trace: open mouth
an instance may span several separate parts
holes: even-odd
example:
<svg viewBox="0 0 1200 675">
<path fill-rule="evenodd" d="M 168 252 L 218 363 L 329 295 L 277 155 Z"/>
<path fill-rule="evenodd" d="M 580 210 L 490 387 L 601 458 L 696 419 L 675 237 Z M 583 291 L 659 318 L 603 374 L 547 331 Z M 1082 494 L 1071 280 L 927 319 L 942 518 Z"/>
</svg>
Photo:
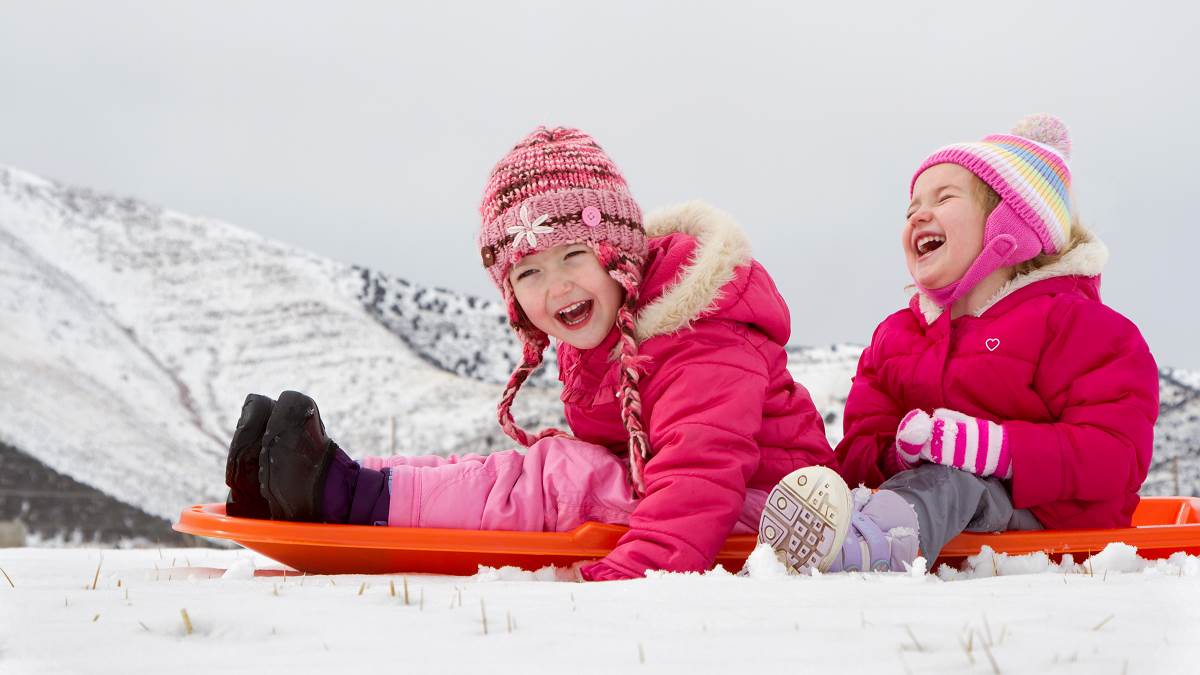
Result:
<svg viewBox="0 0 1200 675">
<path fill-rule="evenodd" d="M 920 237 L 916 240 L 915 249 L 917 253 L 918 259 L 923 258 L 942 247 L 946 240 L 944 235 L 929 234 Z"/>
<path fill-rule="evenodd" d="M 558 320 L 568 328 L 576 328 L 586 323 L 591 316 L 593 307 L 593 300 L 583 300 L 570 305 L 558 311 L 555 315 Z"/>
</svg>

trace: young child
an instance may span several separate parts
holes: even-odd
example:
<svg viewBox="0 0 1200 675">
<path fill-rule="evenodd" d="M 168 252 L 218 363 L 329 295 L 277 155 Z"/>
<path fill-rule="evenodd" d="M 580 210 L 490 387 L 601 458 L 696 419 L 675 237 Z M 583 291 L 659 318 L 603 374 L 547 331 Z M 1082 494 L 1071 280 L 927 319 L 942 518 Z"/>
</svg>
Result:
<svg viewBox="0 0 1200 675">
<path fill-rule="evenodd" d="M 801 478 L 824 489 L 824 503 L 839 506 L 831 517 L 813 500 L 798 502 L 825 526 L 816 539 L 826 542 L 821 556 L 784 555 L 795 569 L 902 569 L 919 551 L 932 563 L 946 543 L 962 531 L 1129 527 L 1151 456 L 1159 390 L 1156 364 L 1136 326 L 1100 301 L 1099 276 L 1108 256 L 1106 247 L 1080 225 L 1071 200 L 1068 131 L 1059 119 L 1043 114 L 1024 119 L 1011 133 L 941 148 L 921 163 L 910 184 L 911 201 L 900 238 L 907 265 L 918 290 L 906 308 L 884 319 L 861 356 L 845 410 L 845 436 L 836 451 L 844 481 L 812 468 L 785 479 L 769 498 L 763 524 L 775 535 L 797 516 L 773 513 L 777 496 L 792 504 Z M 855 490 L 849 518 L 841 511 L 851 504 L 845 483 L 879 487 L 880 491 Z M 764 531 L 760 537 L 787 554 L 787 547 Z"/>
<path fill-rule="evenodd" d="M 497 407 L 501 427 L 527 450 L 463 457 L 369 457 L 354 463 L 326 435 L 314 402 L 300 393 L 284 392 L 277 402 L 254 394 L 248 398 L 231 445 L 227 474 L 229 514 L 292 520 L 445 528 L 565 531 L 591 520 L 631 527 L 608 557 L 578 567 L 583 580 L 640 578 L 647 570 L 707 570 L 730 531 L 754 533 L 767 489 L 795 468 L 833 462 L 822 421 L 805 389 L 794 382 L 785 365 L 791 318 L 767 271 L 751 258 L 743 233 L 728 215 L 697 202 L 652 215 L 645 222 L 618 169 L 590 136 L 570 128 L 537 128 L 493 168 L 481 205 L 483 224 L 478 239 L 481 262 L 505 299 L 511 324 L 523 344 L 523 356 Z M 571 434 L 551 429 L 533 435 L 517 425 L 510 410 L 519 388 L 540 363 L 551 338 L 557 340 L 562 397 Z"/>
</svg>

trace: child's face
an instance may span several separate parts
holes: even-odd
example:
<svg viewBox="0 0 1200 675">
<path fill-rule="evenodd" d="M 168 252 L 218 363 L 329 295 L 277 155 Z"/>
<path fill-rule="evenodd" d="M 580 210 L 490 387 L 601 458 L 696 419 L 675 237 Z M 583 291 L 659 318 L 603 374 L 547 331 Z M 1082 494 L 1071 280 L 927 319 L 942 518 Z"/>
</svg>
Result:
<svg viewBox="0 0 1200 675">
<path fill-rule="evenodd" d="M 606 271 L 591 248 L 584 244 L 567 244 L 526 256 L 510 270 L 508 277 L 518 303 L 528 319 L 537 327 L 549 335 L 580 349 L 590 349 L 600 344 L 612 329 L 618 309 L 623 299 L 623 289 Z"/>
<path fill-rule="evenodd" d="M 977 178 L 965 168 L 955 164 L 937 164 L 924 171 L 916 180 L 902 236 L 907 267 L 912 277 L 920 286 L 930 289 L 941 288 L 960 280 L 982 249 L 986 214 L 976 191 Z"/>
</svg>

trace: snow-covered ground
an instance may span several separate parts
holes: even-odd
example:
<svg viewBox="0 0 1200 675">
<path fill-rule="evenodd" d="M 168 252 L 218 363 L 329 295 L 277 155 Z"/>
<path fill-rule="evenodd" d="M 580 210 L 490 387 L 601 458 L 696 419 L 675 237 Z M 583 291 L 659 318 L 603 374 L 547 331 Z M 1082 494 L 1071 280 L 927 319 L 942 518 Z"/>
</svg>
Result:
<svg viewBox="0 0 1200 675">
<path fill-rule="evenodd" d="M 702 575 L 656 575 L 637 581 L 590 584 L 555 582 L 553 571 L 483 570 L 474 577 L 414 576 L 280 576 L 278 564 L 250 552 L 203 549 L 0 549 L 0 673 L 287 673 L 371 671 L 421 673 L 805 672 L 1148 673 L 1195 672 L 1200 656 L 1200 558 L 1179 555 L 1168 561 L 1143 562 L 1126 547 L 1114 546 L 1084 563 L 1055 565 L 1038 556 L 994 559 L 986 551 L 968 574 L 839 574 L 787 578 L 764 550 L 752 556 L 749 577 L 736 577 L 720 570 Z"/>
</svg>

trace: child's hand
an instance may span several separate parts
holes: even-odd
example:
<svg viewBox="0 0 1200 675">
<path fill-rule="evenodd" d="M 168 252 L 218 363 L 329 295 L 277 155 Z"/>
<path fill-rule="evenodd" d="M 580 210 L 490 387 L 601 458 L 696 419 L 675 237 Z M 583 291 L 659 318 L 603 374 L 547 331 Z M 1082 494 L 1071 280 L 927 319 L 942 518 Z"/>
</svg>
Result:
<svg viewBox="0 0 1200 675">
<path fill-rule="evenodd" d="M 917 465 L 923 457 L 928 458 L 927 453 L 930 446 L 930 441 L 934 422 L 932 417 L 919 409 L 914 409 L 907 413 L 898 426 L 895 446 L 896 456 L 901 466 L 911 468 Z"/>
<path fill-rule="evenodd" d="M 948 409 L 936 409 L 931 416 L 920 410 L 910 411 L 901 422 L 897 430 L 896 455 L 904 466 L 912 467 L 922 460 L 953 467 L 982 477 L 995 476 L 1004 479 L 1012 478 L 1012 469 L 1005 431 L 1002 425 Z"/>
</svg>

